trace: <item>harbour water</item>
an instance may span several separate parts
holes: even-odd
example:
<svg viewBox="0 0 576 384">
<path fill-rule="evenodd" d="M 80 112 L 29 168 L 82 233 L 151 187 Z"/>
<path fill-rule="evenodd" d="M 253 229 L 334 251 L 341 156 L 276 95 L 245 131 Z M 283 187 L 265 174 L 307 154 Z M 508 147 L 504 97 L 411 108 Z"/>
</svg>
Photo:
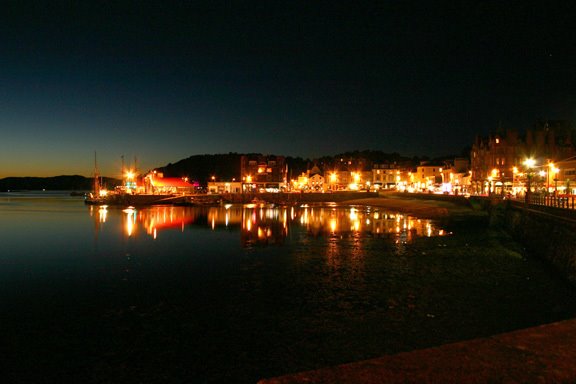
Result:
<svg viewBox="0 0 576 384">
<path fill-rule="evenodd" d="M 251 383 L 263 378 L 489 335 L 571 317 L 576 313 L 576 301 L 573 290 L 542 262 L 525 257 L 520 247 L 502 234 L 475 225 L 444 229 L 437 223 L 372 207 L 324 206 L 274 207 L 263 206 L 173 207 L 124 208 L 85 206 L 80 198 L 61 193 L 0 194 L 0 318 L 6 382 L 76 382 L 89 383 L 124 382 Z"/>
</svg>

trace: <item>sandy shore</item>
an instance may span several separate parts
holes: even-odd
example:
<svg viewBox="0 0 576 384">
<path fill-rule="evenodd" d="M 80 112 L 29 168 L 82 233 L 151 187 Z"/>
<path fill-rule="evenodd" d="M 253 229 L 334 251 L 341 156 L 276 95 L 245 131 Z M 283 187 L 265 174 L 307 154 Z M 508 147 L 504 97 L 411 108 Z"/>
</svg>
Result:
<svg viewBox="0 0 576 384">
<path fill-rule="evenodd" d="M 474 209 L 470 206 L 453 203 L 448 201 L 430 200 L 405 197 L 390 196 L 378 197 L 349 200 L 342 203 L 349 205 L 367 205 L 377 207 L 385 208 L 396 211 L 409 214 L 423 218 L 438 219 L 459 216 L 473 216 L 484 215 L 485 213 Z"/>
</svg>

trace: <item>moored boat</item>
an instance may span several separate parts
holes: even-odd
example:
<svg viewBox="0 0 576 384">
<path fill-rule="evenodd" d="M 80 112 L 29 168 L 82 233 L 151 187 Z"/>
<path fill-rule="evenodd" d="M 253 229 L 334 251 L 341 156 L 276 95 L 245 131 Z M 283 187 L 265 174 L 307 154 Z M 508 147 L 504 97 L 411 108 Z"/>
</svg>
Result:
<svg viewBox="0 0 576 384">
<path fill-rule="evenodd" d="M 131 206 L 136 206 L 160 204 L 172 204 L 176 201 L 180 200 L 184 197 L 180 196 L 157 194 L 134 194 L 113 192 L 105 195 L 97 196 L 91 193 L 85 200 L 85 204 L 98 205 L 108 205 Z"/>
</svg>

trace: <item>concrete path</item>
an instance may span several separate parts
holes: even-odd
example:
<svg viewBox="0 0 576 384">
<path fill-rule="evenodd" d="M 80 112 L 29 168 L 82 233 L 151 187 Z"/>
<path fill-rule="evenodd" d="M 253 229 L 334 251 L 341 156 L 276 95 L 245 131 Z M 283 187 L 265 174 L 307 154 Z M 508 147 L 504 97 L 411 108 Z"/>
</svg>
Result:
<svg viewBox="0 0 576 384">
<path fill-rule="evenodd" d="M 259 384 L 316 383 L 369 384 L 408 383 L 576 383 L 576 319 L 574 319 L 499 335 L 389 356 L 275 378 L 261 380 Z"/>
</svg>

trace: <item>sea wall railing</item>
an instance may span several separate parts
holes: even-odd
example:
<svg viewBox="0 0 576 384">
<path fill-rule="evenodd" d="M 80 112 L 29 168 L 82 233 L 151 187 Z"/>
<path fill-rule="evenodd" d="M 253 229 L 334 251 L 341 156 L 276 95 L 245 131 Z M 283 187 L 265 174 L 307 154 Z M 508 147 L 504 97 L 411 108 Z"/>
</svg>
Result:
<svg viewBox="0 0 576 384">
<path fill-rule="evenodd" d="M 552 207 L 556 208 L 571 209 L 576 209 L 576 196 L 557 196 L 551 195 L 529 194 L 525 200 L 527 204 L 534 205 Z"/>
</svg>

